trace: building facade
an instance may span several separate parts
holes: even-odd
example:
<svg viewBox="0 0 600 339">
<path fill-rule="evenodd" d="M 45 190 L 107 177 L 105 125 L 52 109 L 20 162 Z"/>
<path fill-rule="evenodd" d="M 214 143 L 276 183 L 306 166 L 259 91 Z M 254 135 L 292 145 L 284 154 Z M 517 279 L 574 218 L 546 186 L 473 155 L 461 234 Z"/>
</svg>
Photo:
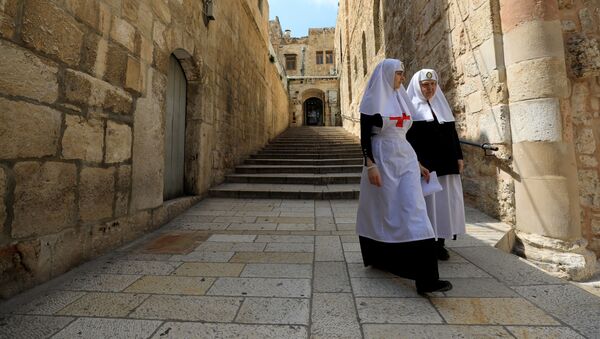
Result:
<svg viewBox="0 0 600 339">
<path fill-rule="evenodd" d="M 270 24 L 270 33 L 272 44 L 276 53 L 276 57 L 284 67 L 287 75 L 289 96 L 290 96 L 291 126 L 336 126 L 341 125 L 341 119 L 338 96 L 339 90 L 339 83 L 335 60 L 334 42 L 335 28 L 309 28 L 309 36 L 297 38 L 292 36 L 289 30 L 283 31 L 277 16 Z"/>
<path fill-rule="evenodd" d="M 226 172 L 289 126 L 289 103 L 281 72 L 269 59 L 270 46 L 267 1 L 241 0 L 222 1 L 54 0 L 7 0 L 0 2 L 0 296 L 7 297 L 30 286 L 49 279 L 90 258 L 129 241 L 162 224 L 207 193 L 209 187 L 222 181 Z"/>
<path fill-rule="evenodd" d="M 367 80 L 376 64 L 384 58 L 397 58 L 405 62 L 408 80 L 420 68 L 435 68 L 441 76 L 441 85 L 454 111 L 461 139 L 477 143 L 490 143 L 500 149 L 491 156 L 485 156 L 483 150 L 464 146 L 466 167 L 463 182 L 466 199 L 482 210 L 514 225 L 516 239 L 511 249 L 557 275 L 581 280 L 593 274 L 596 256 L 600 253 L 600 152 L 596 146 L 600 140 L 600 56 L 599 52 L 600 10 L 598 2 L 578 0 L 537 1 L 533 0 L 429 0 L 406 2 L 383 0 L 342 0 L 339 7 L 335 40 L 340 76 L 340 96 L 343 126 L 355 134 L 359 133 L 358 106 Z"/>
</svg>

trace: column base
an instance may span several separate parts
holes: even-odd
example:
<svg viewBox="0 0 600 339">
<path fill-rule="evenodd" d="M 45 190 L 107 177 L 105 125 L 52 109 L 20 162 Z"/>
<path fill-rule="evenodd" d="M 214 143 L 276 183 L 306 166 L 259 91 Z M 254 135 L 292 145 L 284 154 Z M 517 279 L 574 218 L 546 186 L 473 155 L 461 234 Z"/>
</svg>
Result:
<svg viewBox="0 0 600 339">
<path fill-rule="evenodd" d="M 514 244 L 511 249 L 513 253 L 526 259 L 550 274 L 557 277 L 569 280 L 580 281 L 591 278 L 595 274 L 596 268 L 596 255 L 592 252 L 586 249 L 588 242 L 584 239 L 580 239 L 573 241 L 564 241 L 535 234 L 515 231 L 515 235 Z"/>
</svg>

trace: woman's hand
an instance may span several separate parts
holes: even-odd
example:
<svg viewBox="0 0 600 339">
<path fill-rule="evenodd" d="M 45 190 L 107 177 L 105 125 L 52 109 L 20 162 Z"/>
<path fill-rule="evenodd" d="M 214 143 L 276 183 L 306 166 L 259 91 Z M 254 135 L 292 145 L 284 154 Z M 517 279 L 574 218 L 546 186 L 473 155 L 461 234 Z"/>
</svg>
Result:
<svg viewBox="0 0 600 339">
<path fill-rule="evenodd" d="M 459 159 L 458 162 L 458 168 L 459 174 L 462 174 L 463 172 L 464 167 L 464 163 L 463 159 Z"/>
<path fill-rule="evenodd" d="M 378 187 L 382 187 L 382 182 L 380 174 L 376 164 L 369 158 L 367 158 L 367 162 L 366 162 L 368 174 L 369 182 L 374 185 Z"/>
<path fill-rule="evenodd" d="M 373 166 L 368 169 L 368 174 L 369 182 L 373 185 L 380 187 L 382 186 L 382 182 L 381 177 L 377 166 Z"/>
<path fill-rule="evenodd" d="M 424 177 L 426 182 L 429 183 L 430 178 L 430 174 L 429 170 L 420 164 L 419 165 L 421 173 L 421 176 Z"/>
</svg>

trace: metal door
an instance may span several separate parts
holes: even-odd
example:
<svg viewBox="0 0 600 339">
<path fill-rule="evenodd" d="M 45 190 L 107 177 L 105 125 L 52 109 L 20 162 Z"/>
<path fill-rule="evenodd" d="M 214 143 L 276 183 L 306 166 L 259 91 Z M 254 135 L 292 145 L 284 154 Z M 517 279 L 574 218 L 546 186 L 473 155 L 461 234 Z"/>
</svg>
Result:
<svg viewBox="0 0 600 339">
<path fill-rule="evenodd" d="M 184 156 L 186 101 L 186 79 L 183 70 L 178 61 L 173 55 L 170 58 L 167 86 L 165 133 L 165 160 L 164 183 L 164 200 L 172 199 L 184 194 Z"/>
</svg>

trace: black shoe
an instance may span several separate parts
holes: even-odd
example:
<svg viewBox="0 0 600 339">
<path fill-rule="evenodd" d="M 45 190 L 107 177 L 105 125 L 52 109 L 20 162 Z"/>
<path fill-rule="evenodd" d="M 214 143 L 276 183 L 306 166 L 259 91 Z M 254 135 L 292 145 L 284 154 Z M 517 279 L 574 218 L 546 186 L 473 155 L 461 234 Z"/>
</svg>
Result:
<svg viewBox="0 0 600 339">
<path fill-rule="evenodd" d="M 442 280 L 438 280 L 433 283 L 427 284 L 417 284 L 417 293 L 421 295 L 425 295 L 426 293 L 435 292 L 443 292 L 451 290 L 453 286 L 452 285 L 449 281 Z"/>
<path fill-rule="evenodd" d="M 446 261 L 449 260 L 450 255 L 446 248 L 442 246 L 439 246 L 437 252 L 437 256 L 438 260 Z"/>
</svg>

